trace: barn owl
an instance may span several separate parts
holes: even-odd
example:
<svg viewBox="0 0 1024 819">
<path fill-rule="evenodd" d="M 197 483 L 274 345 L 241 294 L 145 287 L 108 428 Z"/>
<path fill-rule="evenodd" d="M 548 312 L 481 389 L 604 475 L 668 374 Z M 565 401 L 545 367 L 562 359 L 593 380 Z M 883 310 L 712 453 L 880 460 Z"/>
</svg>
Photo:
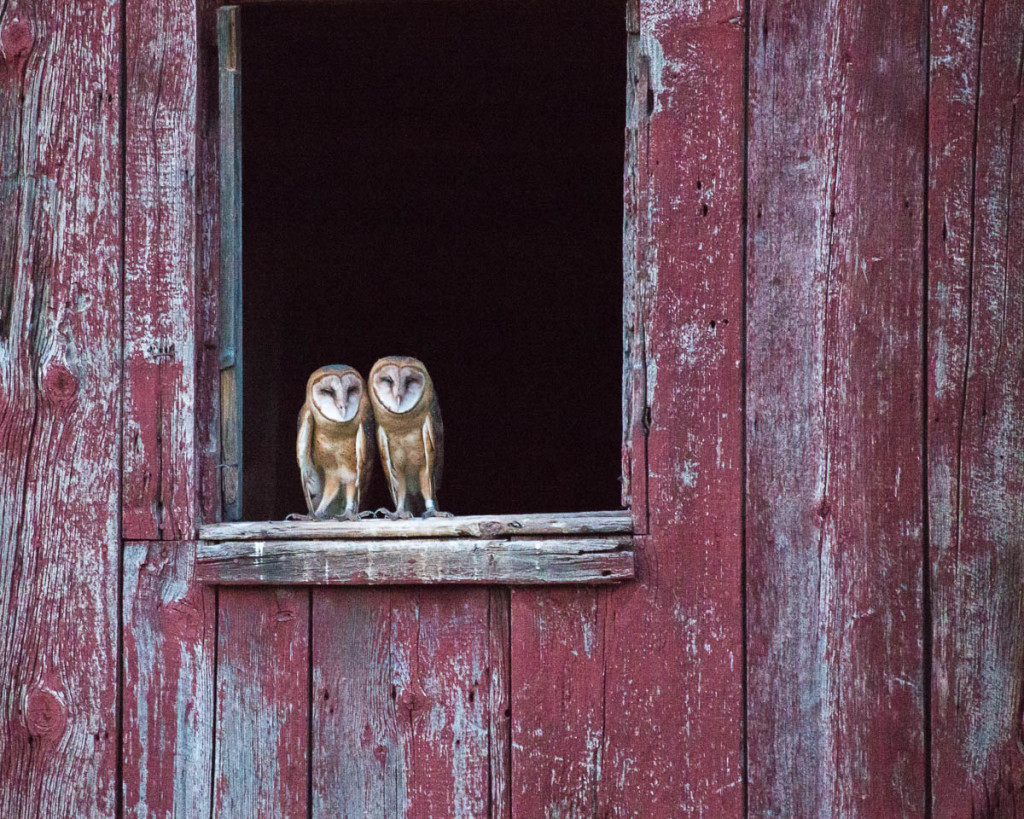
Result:
<svg viewBox="0 0 1024 819">
<path fill-rule="evenodd" d="M 344 504 L 340 517 L 347 520 L 358 519 L 360 499 L 366 489 L 371 472 L 375 446 L 372 412 L 364 380 L 356 370 L 344 365 L 330 365 L 317 370 L 308 378 L 305 402 L 299 414 L 296 450 L 304 494 L 310 515 L 317 519 L 326 517 L 340 505 L 342 487 Z"/>
<path fill-rule="evenodd" d="M 424 517 L 451 516 L 437 509 L 437 493 L 440 485 L 443 465 L 444 435 L 440 408 L 430 376 L 422 362 L 409 357 L 386 357 L 377 361 L 370 372 L 370 397 L 377 424 L 377 439 L 381 460 L 395 507 L 394 513 L 387 513 L 390 518 L 411 518 L 413 513 L 407 508 L 409 498 L 417 493 L 423 498 Z"/>
</svg>

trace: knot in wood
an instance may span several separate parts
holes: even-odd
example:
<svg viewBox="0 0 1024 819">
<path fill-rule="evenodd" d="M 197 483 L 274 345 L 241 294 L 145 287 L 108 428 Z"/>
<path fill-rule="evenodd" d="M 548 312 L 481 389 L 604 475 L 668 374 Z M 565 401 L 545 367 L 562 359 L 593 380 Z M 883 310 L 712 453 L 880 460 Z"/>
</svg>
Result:
<svg viewBox="0 0 1024 819">
<path fill-rule="evenodd" d="M 54 403 L 61 406 L 67 405 L 76 399 L 79 388 L 79 383 L 77 378 L 64 364 L 56 363 L 47 368 L 42 380 L 44 395 Z"/>
<path fill-rule="evenodd" d="M 28 693 L 25 708 L 26 722 L 29 733 L 35 737 L 43 737 L 62 734 L 66 721 L 66 713 L 64 705 L 55 692 L 46 689 L 36 688 Z"/>
<path fill-rule="evenodd" d="M 15 19 L 0 29 L 0 60 L 6 64 L 17 65 L 23 63 L 35 44 L 31 26 L 29 22 Z"/>
</svg>

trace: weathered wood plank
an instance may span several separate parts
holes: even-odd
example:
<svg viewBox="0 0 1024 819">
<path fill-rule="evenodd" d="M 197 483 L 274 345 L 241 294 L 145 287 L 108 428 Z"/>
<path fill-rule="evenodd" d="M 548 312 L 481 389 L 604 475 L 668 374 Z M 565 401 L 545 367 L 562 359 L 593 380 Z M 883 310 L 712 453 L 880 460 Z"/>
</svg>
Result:
<svg viewBox="0 0 1024 819">
<path fill-rule="evenodd" d="M 604 634 L 604 734 L 596 811 L 615 816 L 631 815 L 640 806 L 651 815 L 739 816 L 743 809 L 742 694 L 743 684 L 741 494 L 743 276 L 742 265 L 744 9 L 738 0 L 679 5 L 640 0 L 640 49 L 650 72 L 646 82 L 646 142 L 641 166 L 644 351 L 647 413 L 647 537 L 636 538 L 637 582 L 606 593 L 608 612 Z"/>
<path fill-rule="evenodd" d="M 209 541 L 248 540 L 287 540 L 456 537 L 477 537 L 494 538 L 511 536 L 598 535 L 631 534 L 632 526 L 629 510 L 622 511 L 560 514 L 486 515 L 389 521 L 378 519 L 355 521 L 280 521 L 209 524 L 201 527 L 201 539 Z"/>
<path fill-rule="evenodd" d="M 242 53 L 240 10 L 236 5 L 217 8 L 217 29 L 219 80 L 220 183 L 219 188 L 220 220 L 219 346 L 221 374 L 220 379 L 221 507 L 226 520 L 237 520 L 242 516 L 243 423 L 242 248 Z"/>
<path fill-rule="evenodd" d="M 516 816 L 594 816 L 599 781 L 602 773 L 604 700 L 604 631 L 606 596 L 597 589 L 566 589 L 557 591 L 513 590 L 511 601 L 511 628 L 516 637 L 511 670 L 512 713 L 517 715 L 512 731 L 512 770 L 516 773 L 512 795 L 512 814 Z M 519 713 L 548 715 L 541 726 L 536 719 L 518 719 Z"/>
<path fill-rule="evenodd" d="M 199 817 L 210 814 L 213 756 L 215 635 L 217 610 L 215 589 L 198 583 L 193 574 L 195 543 L 162 541 L 149 543 L 130 543 L 125 546 L 123 615 L 124 629 L 123 795 L 125 816 Z"/>
<path fill-rule="evenodd" d="M 511 613 L 510 592 L 509 588 L 493 587 L 489 589 L 489 608 L 488 635 L 489 639 L 487 677 L 489 698 L 488 707 L 488 752 L 490 780 L 490 810 L 489 815 L 491 819 L 511 819 L 511 764 L 512 756 L 511 733 Z"/>
<path fill-rule="evenodd" d="M 120 2 L 100 0 L 76 4 L 11 0 L 0 5 L 0 619 L 0 816 L 112 816 L 116 811 L 118 754 L 117 705 L 118 642 L 120 371 L 121 315 Z"/>
<path fill-rule="evenodd" d="M 624 206 L 623 227 L 623 323 L 622 452 L 622 505 L 633 510 L 637 533 L 647 533 L 647 413 L 645 292 L 647 283 L 645 259 L 646 245 L 646 225 L 643 192 L 647 183 L 646 151 L 647 147 L 647 103 L 649 59 L 645 58 L 640 45 L 639 0 L 628 0 L 626 7 L 627 73 L 623 184 Z"/>
<path fill-rule="evenodd" d="M 308 804 L 309 661 L 310 591 L 302 589 L 279 588 L 275 589 L 223 589 L 219 590 L 216 741 L 215 754 L 215 815 L 227 817 L 250 816 L 305 816 Z"/>
<path fill-rule="evenodd" d="M 633 555 L 628 538 L 505 540 L 448 540 L 438 539 L 386 541 L 244 541 L 200 544 L 197 556 L 198 573 L 204 582 L 227 584 L 379 585 L 384 584 L 446 584 L 457 583 L 488 584 L 605 583 L 618 582 L 633 576 Z"/>
<path fill-rule="evenodd" d="M 491 742 L 492 670 L 504 666 L 508 643 L 498 646 L 499 658 L 490 657 L 494 647 L 488 636 L 491 601 L 489 590 L 458 591 L 441 589 L 406 592 L 396 590 L 350 589 L 314 591 L 313 648 L 314 685 L 313 708 L 313 815 L 327 817 L 488 816 Z"/>
<path fill-rule="evenodd" d="M 426 589 L 397 596 L 391 623 L 393 678 L 401 729 L 401 741 L 406 750 L 406 816 L 429 816 L 488 817 L 489 793 L 489 697 L 487 675 L 489 667 L 489 590 Z"/>
<path fill-rule="evenodd" d="M 750 12 L 747 364 L 747 558 L 749 813 L 756 816 L 914 817 L 925 811 L 922 633 L 922 311 L 925 136 L 925 5 L 868 0 L 844 3 L 753 0 Z"/>
<path fill-rule="evenodd" d="M 196 12 L 192 0 L 129 1 L 126 12 L 125 212 L 124 442 L 123 536 L 131 540 L 194 538 L 197 480 L 194 400 L 195 384 L 196 110 Z"/>
<path fill-rule="evenodd" d="M 219 307 L 220 265 L 219 75 L 216 28 L 216 0 L 195 0 L 197 43 L 195 71 L 197 75 L 196 104 L 196 146 L 198 164 L 196 170 L 197 211 L 196 216 L 196 358 L 197 380 L 195 392 L 196 436 L 198 459 L 199 491 L 198 504 L 202 521 L 221 520 L 220 369 Z"/>
<path fill-rule="evenodd" d="M 931 3 L 928 349 L 928 484 L 932 630 L 932 815 L 936 817 L 1024 816 L 1024 758 L 1020 747 L 1022 686 L 1024 671 L 1024 559 L 1024 354 L 1024 173 L 1024 119 L 1020 111 L 1024 5 L 1005 1 Z"/>
</svg>

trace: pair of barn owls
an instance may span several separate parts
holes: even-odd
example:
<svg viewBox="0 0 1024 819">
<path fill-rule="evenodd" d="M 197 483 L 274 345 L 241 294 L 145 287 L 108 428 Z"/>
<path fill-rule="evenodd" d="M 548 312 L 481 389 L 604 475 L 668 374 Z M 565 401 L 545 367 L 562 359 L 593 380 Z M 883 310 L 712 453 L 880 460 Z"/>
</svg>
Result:
<svg viewBox="0 0 1024 819">
<path fill-rule="evenodd" d="M 368 486 L 376 451 L 379 455 L 395 507 L 394 513 L 383 510 L 390 519 L 411 518 L 410 501 L 418 495 L 423 499 L 424 517 L 449 516 L 437 509 L 436 501 L 442 473 L 444 435 L 439 403 L 429 374 L 421 361 L 406 357 L 389 357 L 378 360 L 370 372 L 369 389 L 357 370 L 341 364 L 315 370 L 307 382 L 306 399 L 299 416 L 297 456 L 305 499 L 311 516 L 318 519 L 335 514 L 343 499 L 344 505 L 338 517 L 349 520 L 358 519 L 361 499 Z"/>
</svg>

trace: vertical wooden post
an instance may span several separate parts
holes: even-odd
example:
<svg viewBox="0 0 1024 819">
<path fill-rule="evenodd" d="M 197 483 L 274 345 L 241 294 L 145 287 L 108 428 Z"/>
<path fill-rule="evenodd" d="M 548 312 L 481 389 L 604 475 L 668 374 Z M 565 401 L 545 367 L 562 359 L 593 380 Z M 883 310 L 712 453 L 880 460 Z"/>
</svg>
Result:
<svg viewBox="0 0 1024 819">
<path fill-rule="evenodd" d="M 242 251 L 241 44 L 240 7 L 225 6 L 217 9 L 220 111 L 220 291 L 219 306 L 221 387 L 220 394 L 222 469 L 222 515 L 224 520 L 240 520 L 242 513 L 242 427 L 243 422 L 242 285 Z"/>
</svg>

